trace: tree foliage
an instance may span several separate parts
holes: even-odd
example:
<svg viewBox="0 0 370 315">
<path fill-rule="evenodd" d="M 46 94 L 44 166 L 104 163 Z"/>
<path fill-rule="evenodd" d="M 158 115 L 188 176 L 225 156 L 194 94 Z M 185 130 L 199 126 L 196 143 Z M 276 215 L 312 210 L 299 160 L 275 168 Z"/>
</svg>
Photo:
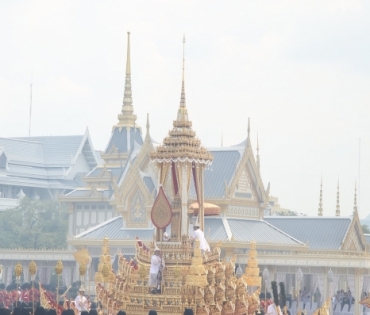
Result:
<svg viewBox="0 0 370 315">
<path fill-rule="evenodd" d="M 55 200 L 34 200 L 24 197 L 20 202 L 19 206 L 15 208 L 0 212 L 0 248 L 16 248 L 39 249 L 62 249 L 67 247 L 66 241 L 68 225 L 68 214 L 65 207 Z"/>
<path fill-rule="evenodd" d="M 364 234 L 370 234 L 370 229 L 368 225 L 362 224 L 361 226 Z"/>
<path fill-rule="evenodd" d="M 277 216 L 298 216 L 297 212 L 296 212 L 290 210 L 286 211 L 274 212 Z"/>
</svg>

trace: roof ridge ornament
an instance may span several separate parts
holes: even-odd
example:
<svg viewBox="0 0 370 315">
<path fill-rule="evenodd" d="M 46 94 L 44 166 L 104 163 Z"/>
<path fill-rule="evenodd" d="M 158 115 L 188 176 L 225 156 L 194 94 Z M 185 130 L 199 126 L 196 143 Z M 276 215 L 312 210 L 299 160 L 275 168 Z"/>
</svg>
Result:
<svg viewBox="0 0 370 315">
<path fill-rule="evenodd" d="M 340 204 L 339 199 L 340 201 L 339 195 L 340 197 L 339 190 L 339 180 L 338 178 L 337 191 L 337 201 L 336 210 L 336 214 L 334 215 L 339 216 L 340 216 Z"/>
<path fill-rule="evenodd" d="M 318 216 L 323 216 L 323 207 L 322 198 L 323 192 L 322 187 L 322 183 L 323 181 L 321 176 L 320 192 L 319 205 L 318 212 Z"/>
<path fill-rule="evenodd" d="M 353 214 L 355 215 L 357 212 L 358 211 L 357 206 L 357 183 L 355 183 L 355 187 L 354 200 Z"/>
</svg>

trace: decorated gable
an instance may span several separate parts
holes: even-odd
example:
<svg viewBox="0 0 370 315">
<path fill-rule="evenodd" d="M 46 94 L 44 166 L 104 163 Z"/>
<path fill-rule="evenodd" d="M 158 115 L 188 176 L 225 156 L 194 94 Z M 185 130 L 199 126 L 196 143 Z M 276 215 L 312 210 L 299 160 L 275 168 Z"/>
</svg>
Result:
<svg viewBox="0 0 370 315">
<path fill-rule="evenodd" d="M 366 248 L 366 241 L 362 229 L 358 215 L 357 210 L 352 219 L 352 221 L 342 244 L 342 250 L 353 251 L 364 251 Z"/>
<path fill-rule="evenodd" d="M 235 188 L 234 195 L 235 198 L 239 198 L 251 200 L 256 200 L 252 186 L 252 183 L 249 177 L 248 177 L 246 169 L 243 169 L 243 170 L 239 178 Z"/>
<path fill-rule="evenodd" d="M 141 189 L 137 189 L 129 201 L 129 218 L 131 223 L 138 224 L 143 224 L 147 222 L 146 214 L 146 210 L 145 206 L 146 202 L 143 193 L 139 190 Z"/>
</svg>

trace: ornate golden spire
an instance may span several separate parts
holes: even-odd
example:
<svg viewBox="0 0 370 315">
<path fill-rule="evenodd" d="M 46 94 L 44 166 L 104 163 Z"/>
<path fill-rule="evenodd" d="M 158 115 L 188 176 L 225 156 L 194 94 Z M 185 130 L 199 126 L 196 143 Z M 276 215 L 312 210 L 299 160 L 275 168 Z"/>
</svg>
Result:
<svg viewBox="0 0 370 315">
<path fill-rule="evenodd" d="M 340 216 L 340 209 L 339 194 L 339 180 L 338 178 L 337 191 L 337 199 L 336 212 L 336 216 Z"/>
<path fill-rule="evenodd" d="M 177 119 L 179 121 L 188 121 L 188 115 L 186 106 L 185 89 L 184 79 L 185 63 L 185 34 L 183 37 L 183 55 L 182 74 L 182 85 L 181 89 L 180 106 L 178 110 Z"/>
<path fill-rule="evenodd" d="M 183 59 L 182 84 L 180 104 L 177 114 L 177 119 L 173 123 L 173 129 L 169 132 L 169 136 L 165 138 L 162 145 L 157 147 L 156 151 L 151 154 L 151 158 L 160 163 L 171 160 L 175 162 L 180 160 L 184 163 L 186 159 L 189 162 L 194 162 L 204 164 L 209 164 L 212 162 L 213 158 L 209 151 L 202 146 L 200 140 L 196 138 L 196 134 L 192 129 L 192 123 L 188 118 L 188 114 L 185 99 L 184 76 L 184 68 L 185 59 L 184 55 L 185 51 L 185 35 L 183 38 Z"/>
<path fill-rule="evenodd" d="M 121 112 L 118 116 L 119 124 L 118 122 L 117 126 L 122 127 L 135 127 L 136 117 L 133 113 L 132 96 L 131 81 L 130 48 L 130 32 L 127 32 L 128 36 L 127 43 L 127 55 L 126 68 L 125 85 L 123 101 Z"/>
<path fill-rule="evenodd" d="M 354 201 L 353 214 L 357 213 L 357 186 L 355 182 L 355 186 Z"/>
<path fill-rule="evenodd" d="M 318 216 L 323 216 L 323 209 L 322 196 L 323 192 L 322 187 L 322 179 L 321 177 L 320 192 L 319 205 L 318 212 Z"/>
</svg>

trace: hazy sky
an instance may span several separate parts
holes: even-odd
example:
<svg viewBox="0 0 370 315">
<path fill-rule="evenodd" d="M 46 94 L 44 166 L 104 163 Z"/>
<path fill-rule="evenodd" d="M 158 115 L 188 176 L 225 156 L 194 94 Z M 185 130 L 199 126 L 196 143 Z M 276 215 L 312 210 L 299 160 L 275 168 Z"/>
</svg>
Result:
<svg viewBox="0 0 370 315">
<path fill-rule="evenodd" d="M 254 149 L 258 132 L 260 148 L 262 178 L 265 185 L 271 181 L 271 194 L 278 197 L 282 207 L 312 215 L 317 215 L 321 175 L 323 179 L 324 216 L 335 215 L 337 182 L 339 177 L 341 214 L 352 214 L 355 181 L 359 182 L 359 139 L 361 139 L 360 218 L 370 213 L 370 105 L 370 2 L 353 0 L 293 1 L 180 1 L 4 1 L 0 2 L 0 137 L 28 136 L 31 79 L 33 84 L 33 102 L 31 135 L 61 135 L 82 134 L 89 127 L 95 149 L 104 149 L 121 108 L 124 83 L 127 31 L 131 32 L 132 81 L 134 109 L 145 135 L 146 112 L 150 114 L 151 136 L 161 142 L 171 127 L 179 104 L 181 83 L 182 35 L 186 34 L 186 92 L 189 115 L 197 134 L 206 147 L 220 146 L 222 133 L 225 145 L 234 145 L 246 139 L 248 116 L 251 120 L 251 135 Z"/>
</svg>

